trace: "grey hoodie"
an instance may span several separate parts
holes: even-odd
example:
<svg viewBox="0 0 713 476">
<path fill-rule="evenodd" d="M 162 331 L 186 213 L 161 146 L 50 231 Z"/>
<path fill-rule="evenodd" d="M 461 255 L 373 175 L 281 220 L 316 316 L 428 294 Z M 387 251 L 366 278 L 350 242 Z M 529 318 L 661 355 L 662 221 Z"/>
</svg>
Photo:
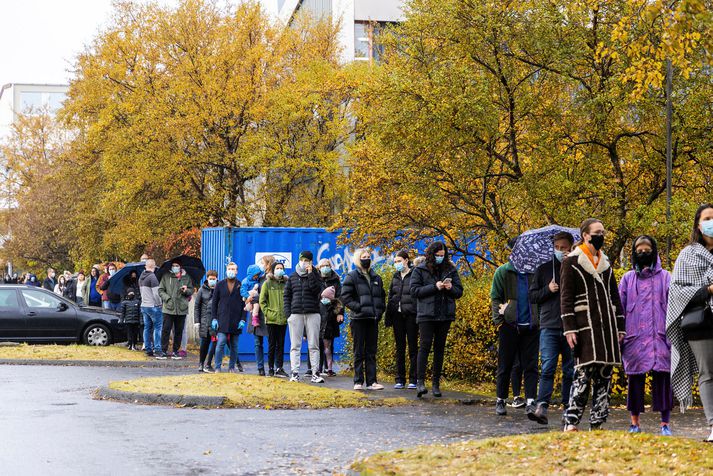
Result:
<svg viewBox="0 0 713 476">
<path fill-rule="evenodd" d="M 154 272 L 144 270 L 139 278 L 139 284 L 141 295 L 141 307 L 162 307 L 162 302 L 158 291 L 159 287 L 159 282 Z"/>
</svg>

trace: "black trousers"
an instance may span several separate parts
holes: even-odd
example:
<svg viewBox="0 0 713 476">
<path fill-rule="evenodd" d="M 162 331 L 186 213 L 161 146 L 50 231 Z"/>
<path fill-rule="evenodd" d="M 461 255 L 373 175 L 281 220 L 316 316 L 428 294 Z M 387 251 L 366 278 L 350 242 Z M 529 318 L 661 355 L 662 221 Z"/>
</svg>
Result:
<svg viewBox="0 0 713 476">
<path fill-rule="evenodd" d="M 130 324 L 126 324 L 128 346 L 135 346 L 137 342 L 137 335 L 139 324 L 137 323 L 132 323 Z"/>
<path fill-rule="evenodd" d="M 168 354 L 168 347 L 172 328 L 173 330 L 173 346 L 172 344 L 173 353 L 177 353 L 180 347 L 182 339 L 186 316 L 184 315 L 173 315 L 163 313 L 163 323 L 161 343 L 163 352 Z"/>
<path fill-rule="evenodd" d="M 209 336 L 207 337 L 201 337 L 199 355 L 199 363 L 205 365 L 210 366 L 213 360 L 215 352 L 216 345 L 211 346 L 211 337 Z"/>
<path fill-rule="evenodd" d="M 284 355 L 284 347 L 287 325 L 267 324 L 268 334 L 268 368 L 271 370 L 279 369 L 283 367 Z"/>
<path fill-rule="evenodd" d="M 364 384 L 366 375 L 366 385 L 369 386 L 377 382 L 376 357 L 378 341 L 378 322 L 373 319 L 357 319 L 351 321 L 351 326 L 353 341 L 354 353 L 354 384 Z"/>
<path fill-rule="evenodd" d="M 521 394 L 523 372 L 520 363 L 519 352 L 514 361 L 511 379 L 513 395 L 517 396 Z"/>
<path fill-rule="evenodd" d="M 396 382 L 406 384 L 406 347 L 408 342 L 409 370 L 409 383 L 415 384 L 417 380 L 417 367 L 418 345 L 419 327 L 416 321 L 416 315 L 397 313 L 393 319 L 393 328 L 396 350 L 396 371 L 397 369 Z"/>
<path fill-rule="evenodd" d="M 418 367 L 417 374 L 418 380 L 425 380 L 428 358 L 432 346 L 433 348 L 433 365 L 432 380 L 434 384 L 439 384 L 442 371 L 445 348 L 446 343 L 451 321 L 428 321 L 419 323 L 420 342 L 418 354 Z"/>
<path fill-rule="evenodd" d="M 520 366 L 524 375 L 525 397 L 529 399 L 537 399 L 539 341 L 539 329 L 518 329 L 503 323 L 498 332 L 499 346 L 498 350 L 497 389 L 497 398 L 507 399 L 512 378 L 512 372 L 514 363 L 519 355 Z"/>
</svg>

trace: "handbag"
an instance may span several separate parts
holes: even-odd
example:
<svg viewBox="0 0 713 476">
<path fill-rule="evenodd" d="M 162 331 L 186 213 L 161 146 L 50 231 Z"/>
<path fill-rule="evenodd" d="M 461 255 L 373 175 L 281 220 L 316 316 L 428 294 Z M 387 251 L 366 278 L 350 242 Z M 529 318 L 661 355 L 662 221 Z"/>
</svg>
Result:
<svg viewBox="0 0 713 476">
<path fill-rule="evenodd" d="M 696 330 L 706 326 L 712 313 L 708 304 L 701 306 L 697 306 L 683 313 L 681 323 L 681 327 L 683 330 L 690 331 Z"/>
</svg>

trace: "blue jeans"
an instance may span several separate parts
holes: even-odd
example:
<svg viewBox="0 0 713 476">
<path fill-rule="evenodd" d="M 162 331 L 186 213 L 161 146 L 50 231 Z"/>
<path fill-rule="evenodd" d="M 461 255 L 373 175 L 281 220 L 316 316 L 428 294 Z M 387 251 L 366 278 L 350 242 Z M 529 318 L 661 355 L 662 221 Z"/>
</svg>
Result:
<svg viewBox="0 0 713 476">
<path fill-rule="evenodd" d="M 553 392 L 554 380 L 559 355 L 562 355 L 562 400 L 566 406 L 568 405 L 574 374 L 574 362 L 572 352 L 561 329 L 540 329 L 540 338 L 541 372 L 537 402 L 549 406 Z"/>
<path fill-rule="evenodd" d="M 161 337 L 163 322 L 162 310 L 161 307 L 140 307 L 144 318 L 144 331 L 143 338 L 146 352 L 161 351 Z"/>
<path fill-rule="evenodd" d="M 113 311 L 120 312 L 121 310 L 121 302 L 116 303 L 108 302 L 110 301 L 106 301 L 104 302 L 108 303 L 108 309 L 112 310 Z"/>
<path fill-rule="evenodd" d="M 228 334 L 218 332 L 217 337 L 217 347 L 215 355 L 215 369 L 220 371 L 225 352 L 225 346 L 228 341 L 229 340 L 229 347 L 230 351 L 229 360 L 229 370 L 233 370 L 235 368 L 238 352 L 238 344 L 239 334 L 230 334 L 230 340 L 228 338 Z"/>
<path fill-rule="evenodd" d="M 254 337 L 255 347 L 255 353 L 258 370 L 264 370 L 264 337 L 255 335 Z"/>
</svg>

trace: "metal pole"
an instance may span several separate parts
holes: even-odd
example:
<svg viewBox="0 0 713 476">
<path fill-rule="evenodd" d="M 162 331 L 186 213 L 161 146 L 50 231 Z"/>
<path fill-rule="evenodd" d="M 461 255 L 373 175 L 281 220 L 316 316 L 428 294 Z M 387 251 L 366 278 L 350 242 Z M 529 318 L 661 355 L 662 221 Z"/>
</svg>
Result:
<svg viewBox="0 0 713 476">
<path fill-rule="evenodd" d="M 672 190 L 672 79 L 673 73 L 671 60 L 666 60 L 666 86 L 665 90 L 666 100 L 666 171 L 667 175 L 666 184 L 666 221 L 668 230 L 667 235 L 667 260 L 669 269 L 672 269 L 671 254 L 672 241 L 671 232 L 671 212 Z"/>
</svg>

